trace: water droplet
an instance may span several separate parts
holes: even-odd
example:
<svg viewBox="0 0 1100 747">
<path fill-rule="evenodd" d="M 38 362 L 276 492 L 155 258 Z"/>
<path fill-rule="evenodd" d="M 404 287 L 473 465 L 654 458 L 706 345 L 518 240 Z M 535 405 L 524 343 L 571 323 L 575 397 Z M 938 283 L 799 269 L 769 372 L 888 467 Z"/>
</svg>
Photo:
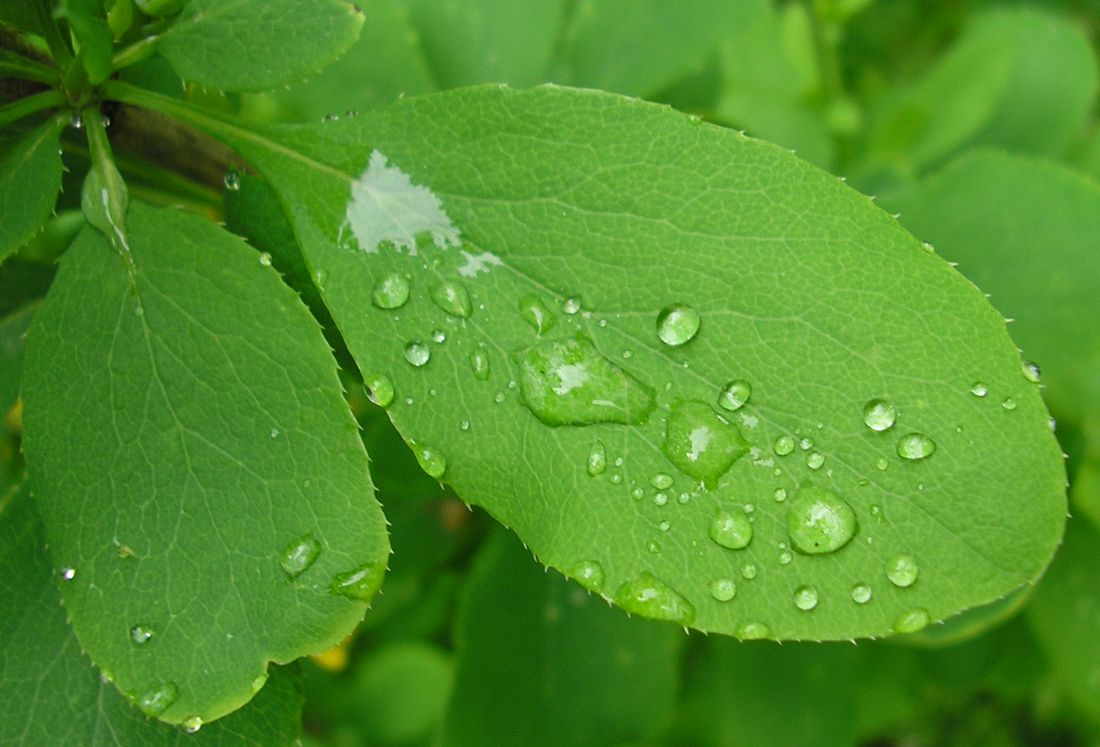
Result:
<svg viewBox="0 0 1100 747">
<path fill-rule="evenodd" d="M 898 555 L 889 560 L 887 564 L 886 573 L 889 580 L 896 586 L 901 588 L 905 588 L 911 586 L 916 581 L 919 574 L 919 568 L 914 558 L 908 555 Z"/>
<path fill-rule="evenodd" d="M 736 585 L 733 579 L 725 578 L 717 578 L 712 581 L 709 588 L 711 596 L 716 600 L 720 602 L 727 602 L 734 598 L 736 594 Z"/>
<path fill-rule="evenodd" d="M 446 340 L 446 333 L 440 329 L 436 329 L 431 332 L 431 337 L 432 341 L 438 344 L 443 344 Z"/>
<path fill-rule="evenodd" d="M 277 439 L 280 434 L 279 430 L 274 428 L 269 432 L 270 438 L 275 439 Z"/>
<path fill-rule="evenodd" d="M 272 258 L 270 253 L 266 252 L 260 253 L 258 258 L 261 265 L 265 267 L 270 267 L 272 263 Z"/>
<path fill-rule="evenodd" d="M 742 549 L 749 545 L 753 536 L 753 527 L 745 513 L 738 513 L 719 511 L 712 521 L 709 530 L 709 536 L 718 545 L 731 549 Z"/>
<path fill-rule="evenodd" d="M 428 446 L 412 442 L 412 448 L 418 462 L 422 469 L 430 476 L 438 480 L 444 475 L 447 467 L 447 463 L 445 457 L 437 450 Z"/>
<path fill-rule="evenodd" d="M 872 588 L 868 585 L 864 583 L 858 583 L 851 589 L 850 594 L 853 601 L 861 605 L 868 603 L 872 599 L 873 593 Z"/>
<path fill-rule="evenodd" d="M 805 438 L 800 439 L 798 443 L 800 449 L 804 450 L 808 450 L 812 448 L 814 442 L 809 438 Z"/>
<path fill-rule="evenodd" d="M 521 298 L 518 305 L 521 317 L 531 325 L 540 336 L 549 331 L 556 323 L 556 316 L 551 312 L 536 294 L 527 294 Z"/>
<path fill-rule="evenodd" d="M 256 693 L 264 687 L 269 677 L 268 672 L 264 672 L 253 679 L 250 684 L 252 692 Z"/>
<path fill-rule="evenodd" d="M 590 591 L 598 594 L 602 593 L 605 581 L 605 574 L 603 568 L 598 562 L 592 561 L 583 561 L 569 570 L 567 574 L 574 579 L 584 587 Z"/>
<path fill-rule="evenodd" d="M 808 554 L 820 554 L 836 551 L 848 543 L 858 528 L 856 517 L 851 507 L 842 499 L 829 491 L 813 486 L 808 486 L 801 489 L 791 502 L 787 515 L 787 526 L 792 545 L 796 550 Z"/>
<path fill-rule="evenodd" d="M 581 309 L 581 303 L 579 298 L 575 297 L 566 298 L 562 305 L 562 311 L 568 315 L 576 315 Z"/>
<path fill-rule="evenodd" d="M 797 608 L 804 611 L 811 611 L 818 605 L 818 593 L 815 587 L 807 586 L 801 586 L 794 592 L 794 603 Z"/>
<path fill-rule="evenodd" d="M 312 565 L 321 552 L 321 543 L 311 534 L 305 534 L 287 545 L 283 550 L 280 556 L 280 565 L 285 573 L 292 579 L 297 577 Z"/>
<path fill-rule="evenodd" d="M 870 512 L 871 516 L 881 523 L 885 521 L 885 517 L 883 509 L 877 504 L 870 505 Z"/>
<path fill-rule="evenodd" d="M 881 432 L 894 426 L 897 416 L 897 411 L 894 405 L 886 400 L 878 399 L 873 399 L 866 403 L 863 409 L 863 419 L 867 427 L 874 431 Z"/>
<path fill-rule="evenodd" d="M 819 452 L 813 451 L 806 456 L 806 466 L 813 470 L 818 470 L 825 464 L 825 456 Z"/>
<path fill-rule="evenodd" d="M 82 129 L 84 124 L 83 119 L 81 115 L 77 113 L 70 114 L 69 122 L 69 126 L 74 129 Z"/>
<path fill-rule="evenodd" d="M 661 532 L 665 532 L 669 531 L 671 527 L 671 524 L 669 520 L 662 520 L 658 526 Z"/>
<path fill-rule="evenodd" d="M 676 404 L 671 410 L 667 423 L 665 440 L 662 444 L 662 451 L 672 464 L 688 475 L 713 486 L 748 449 L 748 444 L 735 426 L 722 419 L 709 405 L 699 401 L 688 401 Z"/>
<path fill-rule="evenodd" d="M 774 443 L 773 449 L 775 453 L 780 456 L 784 456 L 788 455 L 794 451 L 796 444 L 795 439 L 789 435 L 782 435 L 777 437 Z"/>
<path fill-rule="evenodd" d="M 407 280 L 401 275 L 397 273 L 389 273 L 379 280 L 372 291 L 371 298 L 372 304 L 380 309 L 389 310 L 401 307 L 408 301 L 410 294 L 410 286 Z"/>
<path fill-rule="evenodd" d="M 987 386 L 981 382 L 975 382 L 970 389 L 970 393 L 979 398 L 987 396 L 988 391 Z"/>
<path fill-rule="evenodd" d="M 434 287 L 431 292 L 431 297 L 434 303 L 444 311 L 452 316 L 460 318 L 469 318 L 472 313 L 472 304 L 467 290 L 462 284 L 452 281 L 446 281 Z"/>
<path fill-rule="evenodd" d="M 640 487 L 634 487 L 631 491 L 632 497 L 637 500 L 642 498 L 644 495 L 644 490 Z"/>
<path fill-rule="evenodd" d="M 1037 363 L 1030 361 L 1026 361 L 1022 363 L 1022 370 L 1025 377 L 1030 382 L 1038 384 L 1041 379 L 1041 369 Z"/>
<path fill-rule="evenodd" d="M 330 590 L 334 593 L 354 599 L 365 601 L 369 601 L 381 584 L 384 573 L 384 568 L 382 564 L 374 563 L 366 563 L 350 571 L 334 576 L 330 585 Z"/>
<path fill-rule="evenodd" d="M 688 625 L 695 619 L 695 609 L 689 601 L 648 572 L 643 572 L 639 577 L 620 586 L 615 595 L 615 602 L 627 612 L 639 614 L 648 617 Z"/>
<path fill-rule="evenodd" d="M 182 721 L 181 726 L 186 734 L 192 734 L 198 732 L 201 728 L 203 724 L 202 718 L 196 715 L 197 716 L 192 716 Z"/>
<path fill-rule="evenodd" d="M 793 558 L 792 554 L 788 551 L 784 551 L 779 555 L 778 560 L 779 564 L 784 566 L 789 564 L 792 562 Z"/>
<path fill-rule="evenodd" d="M 650 553 L 657 554 L 661 553 L 661 544 L 654 540 L 649 540 L 647 543 L 647 548 Z"/>
<path fill-rule="evenodd" d="M 919 631 L 926 627 L 930 622 L 930 617 L 928 612 L 922 608 L 915 608 L 902 613 L 896 620 L 893 626 L 893 630 L 898 633 L 911 633 Z"/>
<path fill-rule="evenodd" d="M 773 496 L 776 502 L 783 502 L 787 499 L 788 493 L 787 489 L 781 488 L 776 488 L 773 493 Z"/>
<path fill-rule="evenodd" d="M 659 492 L 654 495 L 653 500 L 654 504 L 658 506 L 665 506 L 668 502 L 668 495 L 663 492 Z"/>
<path fill-rule="evenodd" d="M 738 628 L 735 635 L 742 640 L 759 640 L 767 638 L 771 635 L 770 629 L 766 624 L 753 621 L 741 624 Z"/>
<path fill-rule="evenodd" d="M 692 307 L 678 303 L 667 306 L 659 312 L 656 323 L 657 333 L 662 342 L 670 346 L 679 346 L 688 342 L 698 333 L 701 323 L 700 316 Z"/>
<path fill-rule="evenodd" d="M 587 458 L 587 471 L 590 476 L 596 476 L 604 473 L 607 465 L 606 453 L 604 447 L 601 442 L 596 442 L 593 446 Z"/>
<path fill-rule="evenodd" d="M 682 504 L 686 504 L 690 501 L 690 497 L 691 497 L 689 493 L 685 491 L 680 493 L 677 498 L 678 503 Z"/>
<path fill-rule="evenodd" d="M 897 448 L 897 454 L 901 457 L 908 460 L 920 460 L 928 457 L 936 450 L 936 445 L 934 441 L 924 434 L 913 432 L 905 435 L 898 441 Z"/>
<path fill-rule="evenodd" d="M 745 405 L 751 396 L 751 384 L 743 380 L 733 380 L 720 393 L 718 399 L 718 404 L 723 408 L 729 411 L 737 411 Z"/>
<path fill-rule="evenodd" d="M 521 371 L 520 382 L 523 402 L 540 421 L 548 425 L 586 425 L 598 423 L 644 424 L 655 405 L 651 389 L 598 353 L 589 338 L 578 336 L 570 339 L 543 342 L 522 352 L 517 356 Z"/>
<path fill-rule="evenodd" d="M 877 469 L 881 471 L 885 471 L 888 467 L 889 463 L 887 459 L 883 457 L 879 457 L 876 461 L 875 465 Z"/>
<path fill-rule="evenodd" d="M 484 381 L 488 380 L 490 373 L 490 360 L 487 352 L 483 349 L 477 347 L 471 354 L 469 359 L 470 365 L 475 377 L 479 380 Z"/>
<path fill-rule="evenodd" d="M 758 574 L 758 569 L 756 565 L 752 563 L 749 563 L 742 567 L 741 572 L 742 577 L 747 580 L 753 580 Z"/>
<path fill-rule="evenodd" d="M 148 691 L 138 698 L 136 705 L 145 715 L 155 718 L 161 714 L 178 699 L 178 688 L 173 682 L 168 682 Z"/>
<path fill-rule="evenodd" d="M 619 473 L 615 473 L 609 478 L 611 483 L 617 485 L 622 483 L 622 477 Z"/>
<path fill-rule="evenodd" d="M 74 568 L 70 567 L 63 567 L 60 571 L 60 575 L 62 579 L 66 581 L 70 581 L 75 578 L 76 572 Z"/>
<path fill-rule="evenodd" d="M 1017 405 L 1016 401 L 1013 398 L 1009 397 L 1002 401 L 1002 408 L 1008 411 L 1012 411 L 1016 409 Z"/>
<path fill-rule="evenodd" d="M 147 625 L 139 624 L 130 629 L 130 637 L 133 643 L 138 644 L 143 644 L 153 637 L 154 633 L 153 629 Z"/>
<path fill-rule="evenodd" d="M 418 341 L 414 341 L 407 344 L 404 349 L 404 356 L 408 363 L 416 367 L 421 367 L 425 365 L 429 362 L 431 356 L 431 352 L 428 346 Z"/>
<path fill-rule="evenodd" d="M 658 472 L 651 477 L 650 484 L 655 488 L 659 490 L 665 490 L 669 488 L 673 485 L 673 478 L 665 473 Z"/>
<path fill-rule="evenodd" d="M 385 375 L 376 373 L 365 375 L 364 380 L 368 399 L 374 404 L 383 408 L 387 407 L 392 403 L 395 393 L 394 386 L 391 380 Z"/>
</svg>

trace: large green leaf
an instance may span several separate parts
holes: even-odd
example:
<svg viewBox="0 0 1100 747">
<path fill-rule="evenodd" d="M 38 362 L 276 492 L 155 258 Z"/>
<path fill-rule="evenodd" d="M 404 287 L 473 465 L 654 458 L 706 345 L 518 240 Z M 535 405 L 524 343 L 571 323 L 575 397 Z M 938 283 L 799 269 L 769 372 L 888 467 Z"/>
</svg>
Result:
<svg viewBox="0 0 1100 747">
<path fill-rule="evenodd" d="M 52 212 L 61 186 L 62 164 L 60 152 L 60 133 L 64 126 L 65 118 L 55 117 L 5 147 L 6 152 L 0 160 L 0 215 L 4 216 L 0 224 L 0 260 L 13 252 L 43 226 Z"/>
<path fill-rule="evenodd" d="M 679 653 L 684 636 L 678 630 L 642 621 L 634 621 L 555 573 L 545 573 L 511 534 L 501 531 L 487 542 L 471 573 L 459 613 L 456 634 L 458 661 L 455 684 L 444 727 L 444 745 L 522 744 L 527 745 L 599 745 L 644 743 L 655 736 L 670 718 L 678 682 Z"/>
<path fill-rule="evenodd" d="M 340 56 L 356 39 L 363 22 L 362 12 L 355 6 L 343 0 L 189 0 L 181 13 L 159 40 L 158 49 L 185 81 L 232 91 L 257 91 L 297 82 L 317 72 Z"/>
<path fill-rule="evenodd" d="M 0 509 L 0 605 L 0 745 L 81 745 L 85 747 L 147 745 L 255 745 L 259 747 L 294 744 L 299 733 L 302 702 L 297 675 L 291 670 L 276 669 L 256 698 L 243 709 L 192 734 L 146 718 L 93 669 L 67 623 L 44 546 L 44 535 L 26 490 Z"/>
<path fill-rule="evenodd" d="M 390 417 L 430 471 L 517 532 L 539 557 L 634 611 L 711 631 L 789 639 L 843 638 L 907 630 L 1001 596 L 1041 573 L 1059 539 L 1065 511 L 1061 457 L 1036 386 L 1027 380 L 1003 321 L 974 287 L 865 198 L 784 150 L 659 107 L 607 94 L 548 87 L 526 91 L 486 88 L 420 97 L 352 122 L 257 132 L 144 95 L 119 94 L 187 117 L 233 144 L 278 191 L 331 312 L 369 383 L 386 395 Z M 866 405 L 879 398 L 889 402 L 870 413 L 877 431 L 864 423 Z M 861 605 L 851 594 L 866 583 L 873 597 Z M 978 381 L 990 395 L 971 394 Z"/>
<path fill-rule="evenodd" d="M 312 317 L 271 268 L 239 240 L 206 221 L 178 212 L 134 205 L 127 219 L 134 275 L 103 236 L 88 227 L 72 246 L 29 332 L 25 364 L 25 450 L 55 567 L 63 580 L 62 595 L 78 639 L 93 661 L 152 714 L 174 724 L 196 716 L 210 722 L 251 698 L 270 661 L 281 663 L 332 646 L 356 626 L 381 578 L 388 551 L 382 514 L 372 495 L 365 452 L 341 394 L 335 364 Z"/>
<path fill-rule="evenodd" d="M 0 416 L 7 412 L 15 403 L 18 397 L 21 377 L 25 334 L 38 304 L 30 304 L 8 315 L 0 316 Z"/>
</svg>

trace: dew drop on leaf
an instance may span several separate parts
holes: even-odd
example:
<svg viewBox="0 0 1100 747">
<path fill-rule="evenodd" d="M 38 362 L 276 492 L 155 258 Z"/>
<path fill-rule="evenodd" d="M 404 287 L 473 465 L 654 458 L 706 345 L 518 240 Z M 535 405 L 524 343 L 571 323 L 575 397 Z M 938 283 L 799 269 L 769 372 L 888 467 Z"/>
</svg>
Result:
<svg viewBox="0 0 1100 747">
<path fill-rule="evenodd" d="M 74 568 L 70 567 L 63 567 L 60 571 L 61 580 L 70 581 L 75 578 L 76 572 Z"/>
<path fill-rule="evenodd" d="M 819 452 L 813 451 L 806 456 L 806 466 L 813 470 L 818 470 L 825 464 L 825 456 Z"/>
<path fill-rule="evenodd" d="M 773 449 L 776 455 L 783 456 L 788 455 L 794 451 L 796 444 L 795 439 L 789 435 L 781 435 L 774 441 Z"/>
<path fill-rule="evenodd" d="M 783 566 L 789 565 L 792 561 L 793 557 L 791 553 L 787 551 L 782 551 L 778 558 L 779 564 Z"/>
<path fill-rule="evenodd" d="M 658 472 L 653 475 L 650 480 L 650 484 L 655 488 L 659 490 L 666 490 L 673 485 L 673 478 L 666 473 Z"/>
<path fill-rule="evenodd" d="M 727 602 L 734 598 L 736 594 L 736 585 L 733 579 L 725 578 L 717 578 L 712 581 L 709 588 L 711 596 L 716 600 L 720 602 Z"/>
<path fill-rule="evenodd" d="M 873 399 L 866 403 L 863 409 L 863 420 L 867 427 L 874 431 L 882 432 L 889 429 L 895 424 L 897 413 L 895 406 L 886 400 L 878 399 Z"/>
<path fill-rule="evenodd" d="M 382 580 L 384 571 L 382 565 L 375 563 L 366 563 L 350 571 L 336 575 L 330 585 L 330 590 L 336 594 L 358 600 L 368 601 L 380 585 Z"/>
<path fill-rule="evenodd" d="M 742 577 L 747 580 L 753 580 L 758 574 L 758 569 L 756 565 L 752 563 L 749 563 L 742 567 L 741 572 Z"/>
<path fill-rule="evenodd" d="M 858 583 L 851 589 L 850 594 L 853 601 L 861 605 L 868 603 L 872 599 L 873 593 L 872 588 L 868 585 L 864 583 Z"/>
<path fill-rule="evenodd" d="M 1022 363 L 1022 370 L 1025 377 L 1030 382 L 1038 384 L 1041 379 L 1041 369 L 1037 363 L 1030 361 L 1026 361 Z"/>
<path fill-rule="evenodd" d="M 748 517 L 742 512 L 731 512 L 721 511 L 716 514 L 709 528 L 709 536 L 716 544 L 729 549 L 742 549 L 750 545 L 753 535 L 753 528 Z"/>
<path fill-rule="evenodd" d="M 908 460 L 919 460 L 924 459 L 932 455 L 936 448 L 935 442 L 929 437 L 920 433 L 913 432 L 902 436 L 897 445 L 897 455 Z"/>
<path fill-rule="evenodd" d="M 413 452 L 421 468 L 430 476 L 436 479 L 441 479 L 447 469 L 447 463 L 445 458 L 438 450 L 426 445 L 414 443 L 412 445 Z"/>
<path fill-rule="evenodd" d="M 378 281 L 371 293 L 371 303 L 379 309 L 390 310 L 401 307 L 408 301 L 410 294 L 410 286 L 406 278 L 398 273 L 389 273 Z"/>
<path fill-rule="evenodd" d="M 887 459 L 883 457 L 881 457 L 876 460 L 875 467 L 880 471 L 885 471 L 888 467 L 889 463 Z"/>
<path fill-rule="evenodd" d="M 810 611 L 817 607 L 818 601 L 818 593 L 815 587 L 809 586 L 801 586 L 794 592 L 794 602 L 796 607 L 803 611 Z"/>
<path fill-rule="evenodd" d="M 199 731 L 203 724 L 202 718 L 196 715 L 188 718 L 181 722 L 181 726 L 186 734 L 193 734 Z"/>
<path fill-rule="evenodd" d="M 725 386 L 720 393 L 718 399 L 719 406 L 728 411 L 736 411 L 742 408 L 748 401 L 751 395 L 751 384 L 743 380 L 734 380 Z"/>
<path fill-rule="evenodd" d="M 270 267 L 272 264 L 272 258 L 270 253 L 266 252 L 259 253 L 258 259 L 260 264 L 265 267 Z"/>
<path fill-rule="evenodd" d="M 145 715 L 155 718 L 161 714 L 178 699 L 178 687 L 172 682 L 167 682 L 146 692 L 138 698 L 136 705 Z"/>
<path fill-rule="evenodd" d="M 451 316 L 462 318 L 467 318 L 471 316 L 473 310 L 471 301 L 467 290 L 460 282 L 446 281 L 435 286 L 431 292 L 431 298 L 436 305 Z"/>
<path fill-rule="evenodd" d="M 689 625 L 694 621 L 696 612 L 694 607 L 688 600 L 648 572 L 643 572 L 638 578 L 621 585 L 615 595 L 615 602 L 626 611 L 652 618 Z"/>
<path fill-rule="evenodd" d="M 668 502 L 668 494 L 663 492 L 659 492 L 654 495 L 653 500 L 654 504 L 658 506 L 665 506 Z"/>
<path fill-rule="evenodd" d="M 930 622 L 930 617 L 928 612 L 922 608 L 913 608 L 901 614 L 895 621 L 893 627 L 894 631 L 900 633 L 911 633 L 919 631 L 925 628 Z"/>
<path fill-rule="evenodd" d="M 488 380 L 490 373 L 490 360 L 487 352 L 483 349 L 477 347 L 469 356 L 470 365 L 475 377 L 479 380 L 484 381 Z"/>
<path fill-rule="evenodd" d="M 429 362 L 431 356 L 431 352 L 428 346 L 418 341 L 412 341 L 405 346 L 404 351 L 404 356 L 407 362 L 415 367 L 421 367 L 425 365 Z"/>
<path fill-rule="evenodd" d="M 760 622 L 751 621 L 741 624 L 737 629 L 735 635 L 742 640 L 761 640 L 769 637 L 771 633 L 770 628 L 765 624 Z"/>
<path fill-rule="evenodd" d="M 666 427 L 666 435 L 662 445 L 662 451 L 671 463 L 686 474 L 707 484 L 713 486 L 748 449 L 748 444 L 736 427 L 723 419 L 708 405 L 700 401 L 687 401 L 676 404 L 671 410 Z"/>
<path fill-rule="evenodd" d="M 568 571 L 567 575 L 573 578 L 585 588 L 597 594 L 602 593 L 605 582 L 605 574 L 601 565 L 595 561 L 583 561 Z"/>
<path fill-rule="evenodd" d="M 296 578 L 313 564 L 321 552 L 321 543 L 311 534 L 305 534 L 287 545 L 283 550 L 280 556 L 280 566 L 290 579 Z"/>
<path fill-rule="evenodd" d="M 562 305 L 562 311 L 568 315 L 576 315 L 581 309 L 581 303 L 579 298 L 571 297 L 565 300 Z"/>
<path fill-rule="evenodd" d="M 1016 409 L 1017 405 L 1016 401 L 1012 398 L 1008 396 L 1002 403 L 1003 408 L 1008 411 L 1012 411 Z"/>
<path fill-rule="evenodd" d="M 527 294 L 520 299 L 518 306 L 521 317 L 541 336 L 555 326 L 557 318 L 536 294 Z"/>
<path fill-rule="evenodd" d="M 798 551 L 808 554 L 822 554 L 836 551 L 848 543 L 854 535 L 858 526 L 854 512 L 847 502 L 829 491 L 813 486 L 808 486 L 801 489 L 788 506 L 787 527 L 792 545 Z"/>
<path fill-rule="evenodd" d="M 657 333 L 661 341 L 670 346 L 680 346 L 691 340 L 698 333 L 701 323 L 700 317 L 693 307 L 678 303 L 667 306 L 659 312 L 656 323 Z"/>
<path fill-rule="evenodd" d="M 224 176 L 223 181 L 224 187 L 229 191 L 239 191 L 241 184 L 240 174 L 235 170 L 229 170 Z"/>
<path fill-rule="evenodd" d="M 384 408 L 389 406 L 394 399 L 395 391 L 392 381 L 385 375 L 376 373 L 364 376 L 367 397 L 373 404 Z"/>
<path fill-rule="evenodd" d="M 607 465 L 606 453 L 604 447 L 601 442 L 596 442 L 592 447 L 588 455 L 586 468 L 589 475 L 594 477 L 604 473 Z"/>
<path fill-rule="evenodd" d="M 975 382 L 970 388 L 970 393 L 979 398 L 984 397 L 988 394 L 988 388 L 983 382 Z"/>
<path fill-rule="evenodd" d="M 887 564 L 886 570 L 886 574 L 889 580 L 896 586 L 901 588 L 905 588 L 911 586 L 916 581 L 919 574 L 919 567 L 914 558 L 908 555 L 899 555 L 890 559 Z"/>
<path fill-rule="evenodd" d="M 134 625 L 130 630 L 130 637 L 132 642 L 136 644 L 143 644 L 153 637 L 154 632 L 150 626 L 143 624 Z"/>
<path fill-rule="evenodd" d="M 773 493 L 773 497 L 775 501 L 780 503 L 784 502 L 787 498 L 788 494 L 787 490 L 783 488 L 776 488 Z"/>
</svg>

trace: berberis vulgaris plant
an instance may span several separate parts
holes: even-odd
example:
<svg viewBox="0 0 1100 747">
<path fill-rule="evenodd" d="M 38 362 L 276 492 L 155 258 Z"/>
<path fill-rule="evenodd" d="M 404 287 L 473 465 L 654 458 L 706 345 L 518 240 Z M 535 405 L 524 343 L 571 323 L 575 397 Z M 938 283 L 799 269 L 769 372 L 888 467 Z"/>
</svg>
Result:
<svg viewBox="0 0 1100 747">
<path fill-rule="evenodd" d="M 7 744 L 536 744 L 846 744 L 874 738 L 924 744 L 1096 739 L 1100 713 L 1100 308 L 1099 139 L 1089 132 L 1097 80 L 1089 17 L 1065 9 L 931 7 L 924 3 L 604 0 L 374 0 L 360 7 L 338 0 L 6 0 L 0 7 L 0 404 L 0 743 Z M 1075 498 L 1067 540 L 1066 450 Z"/>
</svg>

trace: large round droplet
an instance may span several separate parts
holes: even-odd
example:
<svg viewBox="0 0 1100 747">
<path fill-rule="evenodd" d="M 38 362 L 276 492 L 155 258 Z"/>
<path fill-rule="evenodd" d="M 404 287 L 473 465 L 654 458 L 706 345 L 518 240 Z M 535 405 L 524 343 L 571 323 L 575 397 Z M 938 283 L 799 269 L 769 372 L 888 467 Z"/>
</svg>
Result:
<svg viewBox="0 0 1100 747">
<path fill-rule="evenodd" d="M 662 444 L 662 451 L 672 464 L 688 475 L 713 486 L 748 449 L 749 445 L 736 427 L 721 417 L 708 405 L 699 401 L 688 401 L 676 404 L 671 410 L 667 423 L 665 440 Z"/>
<path fill-rule="evenodd" d="M 414 443 L 412 445 L 412 449 L 417 460 L 423 470 L 430 476 L 436 479 L 441 479 L 446 471 L 447 463 L 443 454 L 436 449 L 423 444 Z"/>
<path fill-rule="evenodd" d="M 806 458 L 806 466 L 813 470 L 819 470 L 824 464 L 826 460 L 824 455 L 817 451 L 811 451 Z"/>
<path fill-rule="evenodd" d="M 732 512 L 720 511 L 713 520 L 709 528 L 709 536 L 718 545 L 731 549 L 742 549 L 749 545 L 753 536 L 753 527 L 747 515 L 742 512 Z"/>
<path fill-rule="evenodd" d="M 700 315 L 690 306 L 678 303 L 667 306 L 659 312 L 656 325 L 658 337 L 666 344 L 672 346 L 679 346 L 688 342 L 698 333 L 701 323 Z"/>
<path fill-rule="evenodd" d="M 853 601 L 861 605 L 868 603 L 872 599 L 873 591 L 871 587 L 864 583 L 859 583 L 852 587 L 850 595 Z"/>
<path fill-rule="evenodd" d="M 725 578 L 717 578 L 711 582 L 709 588 L 711 596 L 716 600 L 720 602 L 727 602 L 734 598 L 736 594 L 736 585 L 733 579 Z"/>
<path fill-rule="evenodd" d="M 788 455 L 794 451 L 796 444 L 795 439 L 789 435 L 782 435 L 777 437 L 774 443 L 773 449 L 776 455 L 783 456 Z"/>
<path fill-rule="evenodd" d="M 801 489 L 789 505 L 787 516 L 787 526 L 792 545 L 797 550 L 806 554 L 821 554 L 836 551 L 848 543 L 854 535 L 858 527 L 854 512 L 847 502 L 829 491 L 813 486 L 808 486 Z"/>
<path fill-rule="evenodd" d="M 366 563 L 350 571 L 334 576 L 330 585 L 330 590 L 334 593 L 354 599 L 365 601 L 369 601 L 381 584 L 384 573 L 383 565 L 376 563 Z"/>
<path fill-rule="evenodd" d="M 380 407 L 387 407 L 392 403 L 395 393 L 394 385 L 388 377 L 382 374 L 375 373 L 364 375 L 364 382 L 368 398 L 371 402 Z"/>
<path fill-rule="evenodd" d="M 541 336 L 547 332 L 556 324 L 557 318 L 536 294 L 527 294 L 520 299 L 518 306 L 521 317 L 533 327 L 537 334 Z"/>
<path fill-rule="evenodd" d="M 885 431 L 894 426 L 897 416 L 897 411 L 894 405 L 886 400 L 874 399 L 866 403 L 863 409 L 863 419 L 867 427 L 874 431 Z"/>
<path fill-rule="evenodd" d="M 816 588 L 809 586 L 801 586 L 794 592 L 794 603 L 797 608 L 804 611 L 810 611 L 817 607 L 819 597 Z"/>
<path fill-rule="evenodd" d="M 178 699 L 178 687 L 172 682 L 167 682 L 146 692 L 137 699 L 136 706 L 146 715 L 154 718 L 160 715 Z"/>
<path fill-rule="evenodd" d="M 620 586 L 614 597 L 616 603 L 627 612 L 639 614 L 647 617 L 689 625 L 695 618 L 695 608 L 688 600 L 648 572 L 643 572 L 637 579 L 627 582 Z"/>
<path fill-rule="evenodd" d="M 980 382 L 975 382 L 970 389 L 971 394 L 977 397 L 985 397 L 988 392 L 988 388 L 984 383 Z"/>
<path fill-rule="evenodd" d="M 410 286 L 407 280 L 401 275 L 397 273 L 389 273 L 377 282 L 371 294 L 371 302 L 378 308 L 388 310 L 399 308 L 407 302 L 410 294 Z"/>
<path fill-rule="evenodd" d="M 896 633 L 911 633 L 919 631 L 925 628 L 930 622 L 930 617 L 928 612 L 922 608 L 914 608 L 902 613 L 895 621 L 893 628 Z"/>
<path fill-rule="evenodd" d="M 929 437 L 920 433 L 913 432 L 902 436 L 897 445 L 897 454 L 901 457 L 908 460 L 919 460 L 924 459 L 932 455 L 936 448 L 935 442 Z"/>
<path fill-rule="evenodd" d="M 602 567 L 597 561 L 583 561 L 572 568 L 566 573 L 588 590 L 598 594 L 602 593 L 605 581 L 605 575 Z"/>
<path fill-rule="evenodd" d="M 421 367 L 425 365 L 429 362 L 431 355 L 431 350 L 427 345 L 418 341 L 414 341 L 407 344 L 404 349 L 404 356 L 407 362 L 415 367 Z"/>
<path fill-rule="evenodd" d="M 153 637 L 154 633 L 153 629 L 149 626 L 144 624 L 139 624 L 132 627 L 130 631 L 130 637 L 133 643 L 138 644 L 144 644 Z"/>
<path fill-rule="evenodd" d="M 887 564 L 886 570 L 886 574 L 889 580 L 896 586 L 903 588 L 911 586 L 916 581 L 919 574 L 919 567 L 914 558 L 908 555 L 899 555 L 890 559 Z"/>
<path fill-rule="evenodd" d="M 673 478 L 666 473 L 658 472 L 653 475 L 650 479 L 650 483 L 656 490 L 668 490 L 673 484 Z"/>
<path fill-rule="evenodd" d="M 736 411 L 742 408 L 747 402 L 751 395 L 751 384 L 743 380 L 734 380 L 725 386 L 720 393 L 718 399 L 719 406 L 729 411 Z"/>
<path fill-rule="evenodd" d="M 434 287 L 431 292 L 431 298 L 436 305 L 450 315 L 461 318 L 466 318 L 472 315 L 472 304 L 468 292 L 462 284 L 452 281 L 446 281 Z"/>
<path fill-rule="evenodd" d="M 321 543 L 311 534 L 305 534 L 288 544 L 283 550 L 280 556 L 280 565 L 284 572 L 292 579 L 297 577 L 312 565 L 321 552 Z"/>
<path fill-rule="evenodd" d="M 607 465 L 606 453 L 604 447 L 601 442 L 596 442 L 592 447 L 589 453 L 587 460 L 586 468 L 589 475 L 594 477 L 604 473 Z"/>
</svg>

